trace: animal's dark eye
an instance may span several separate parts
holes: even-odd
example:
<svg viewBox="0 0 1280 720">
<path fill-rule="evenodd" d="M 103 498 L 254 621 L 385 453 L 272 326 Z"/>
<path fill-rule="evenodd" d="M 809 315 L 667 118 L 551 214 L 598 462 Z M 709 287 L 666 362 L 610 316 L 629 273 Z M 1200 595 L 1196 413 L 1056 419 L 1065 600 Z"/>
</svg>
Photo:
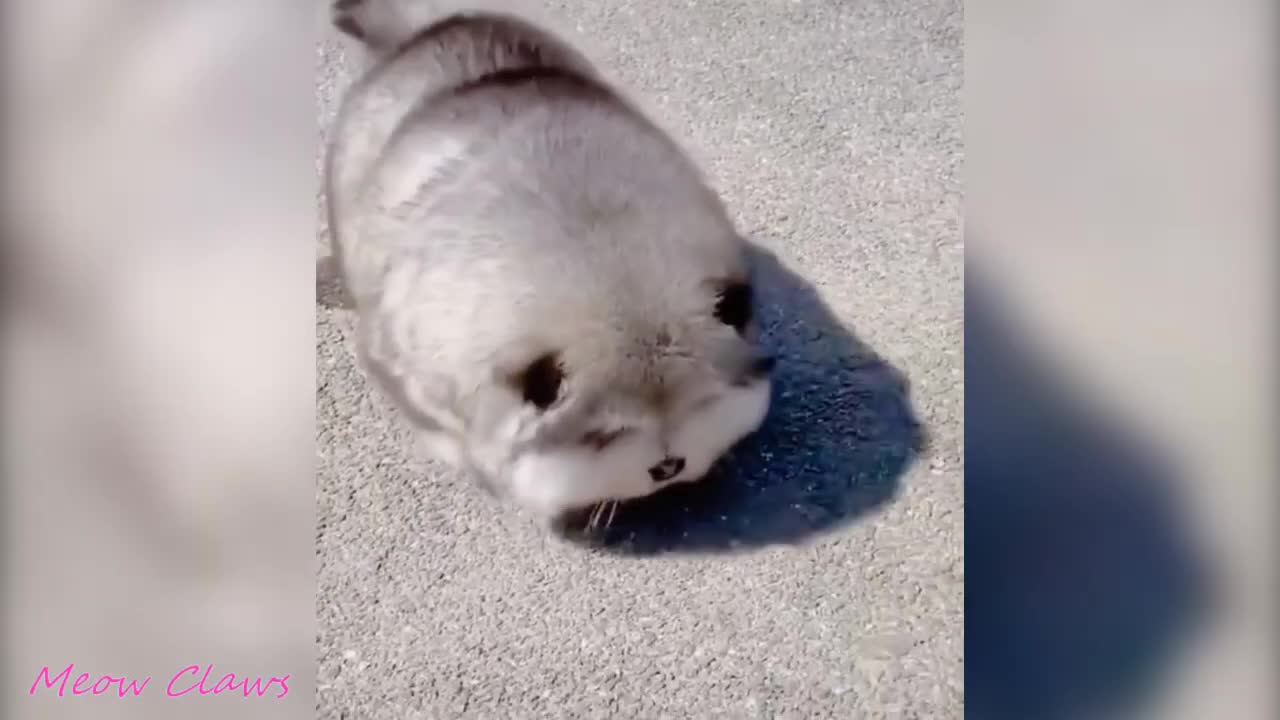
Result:
<svg viewBox="0 0 1280 720">
<path fill-rule="evenodd" d="M 564 372 L 555 356 L 549 354 L 540 357 L 529 365 L 516 379 L 525 402 L 531 403 L 540 410 L 545 410 L 554 403 L 559 396 L 564 377 Z"/>
<path fill-rule="evenodd" d="M 733 328 L 741 334 L 751 320 L 752 313 L 753 293 L 751 286 L 745 283 L 731 283 L 724 288 L 718 296 L 714 312 L 717 319 Z"/>
<path fill-rule="evenodd" d="M 581 439 L 581 443 L 592 447 L 598 451 L 606 448 L 626 432 L 622 429 L 610 431 L 591 431 L 584 434 Z"/>
</svg>

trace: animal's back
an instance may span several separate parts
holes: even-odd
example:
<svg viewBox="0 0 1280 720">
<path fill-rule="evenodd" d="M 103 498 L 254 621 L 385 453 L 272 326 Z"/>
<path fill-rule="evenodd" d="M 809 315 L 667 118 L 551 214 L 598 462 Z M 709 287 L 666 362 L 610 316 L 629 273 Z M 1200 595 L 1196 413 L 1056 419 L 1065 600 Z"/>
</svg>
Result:
<svg viewBox="0 0 1280 720">
<path fill-rule="evenodd" d="M 345 96 L 333 129 L 333 140 L 327 157 L 326 182 L 334 251 L 346 272 L 348 285 L 358 301 L 371 295 L 388 249 L 364 242 L 365 237 L 381 240 L 405 223 L 393 214 L 410 210 L 415 197 L 428 191 L 431 179 L 465 163 L 467 153 L 482 150 L 473 143 L 499 130 L 504 119 L 490 114 L 476 116 L 470 139 L 438 133 L 426 138 L 430 119 L 423 117 L 470 83 L 498 73 L 558 70 L 584 78 L 594 75 L 589 63 L 571 48 L 519 18 L 493 14 L 454 15 L 429 25 L 373 58 L 373 65 Z M 406 155 L 392 150 L 408 141 L 420 144 Z M 358 237 L 361 247 L 352 247 Z"/>
<path fill-rule="evenodd" d="M 568 328 L 627 334 L 633 321 L 679 313 L 701 302 L 705 277 L 741 275 L 737 239 L 719 201 L 678 147 L 608 86 L 576 52 L 519 19 L 485 15 L 441 21 L 375 67 L 347 101 L 339 121 L 331 168 L 335 239 L 343 256 L 347 284 L 358 302 L 373 303 L 387 287 L 385 272 L 392 265 L 416 274 L 415 301 L 436 304 L 459 321 L 457 331 L 508 337 L 513 330 L 538 324 Z M 439 351 L 484 353 L 486 343 L 474 339 Z M 461 363 L 483 359 L 459 357 Z"/>
</svg>

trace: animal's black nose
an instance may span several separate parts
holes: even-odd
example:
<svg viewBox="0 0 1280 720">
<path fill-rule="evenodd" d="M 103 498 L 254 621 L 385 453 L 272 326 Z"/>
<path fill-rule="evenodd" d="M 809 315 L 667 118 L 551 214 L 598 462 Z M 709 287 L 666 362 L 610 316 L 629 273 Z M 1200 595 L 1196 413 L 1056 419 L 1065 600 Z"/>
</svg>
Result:
<svg viewBox="0 0 1280 720">
<path fill-rule="evenodd" d="M 656 482 L 661 482 L 672 479 L 676 476 L 684 469 L 686 462 L 684 458 L 672 457 L 668 457 L 649 469 L 648 471 L 652 479 Z"/>
</svg>

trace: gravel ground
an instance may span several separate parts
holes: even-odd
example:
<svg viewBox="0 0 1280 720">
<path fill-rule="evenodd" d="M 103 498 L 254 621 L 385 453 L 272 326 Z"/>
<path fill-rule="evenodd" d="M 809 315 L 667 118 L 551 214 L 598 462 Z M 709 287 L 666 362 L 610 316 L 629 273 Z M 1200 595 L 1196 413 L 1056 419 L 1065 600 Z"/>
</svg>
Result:
<svg viewBox="0 0 1280 720">
<path fill-rule="evenodd" d="M 764 431 L 736 452 L 715 482 L 624 511 L 604 548 L 548 536 L 456 475 L 414 455 L 408 431 L 354 367 L 348 310 L 317 307 L 319 494 L 319 715 L 336 718 L 556 717 L 723 718 L 899 717 L 956 718 L 963 716 L 963 242 L 961 236 L 961 13 L 959 0 L 824 2 L 793 0 L 576 0 L 552 3 L 614 76 L 636 92 L 704 165 L 743 229 L 760 245 L 768 335 L 782 356 L 775 406 Z M 330 117 L 347 75 L 342 51 L 331 37 L 318 49 L 321 124 Z"/>
</svg>

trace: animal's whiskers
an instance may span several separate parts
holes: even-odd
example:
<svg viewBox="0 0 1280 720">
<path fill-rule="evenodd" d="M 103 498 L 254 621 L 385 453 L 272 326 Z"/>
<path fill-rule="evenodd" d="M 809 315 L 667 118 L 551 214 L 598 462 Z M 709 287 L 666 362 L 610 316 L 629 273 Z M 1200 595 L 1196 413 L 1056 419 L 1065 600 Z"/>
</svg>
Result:
<svg viewBox="0 0 1280 720">
<path fill-rule="evenodd" d="M 595 530 L 602 515 L 606 504 L 605 502 L 600 502 L 594 506 L 587 523 L 587 530 L 592 532 Z"/>
<path fill-rule="evenodd" d="M 597 503 L 592 507 L 585 526 L 584 530 L 588 532 L 595 532 L 599 530 L 607 530 L 611 527 L 616 515 L 620 501 L 614 500 L 608 500 Z M 606 509 L 608 512 L 606 518 Z"/>
</svg>

